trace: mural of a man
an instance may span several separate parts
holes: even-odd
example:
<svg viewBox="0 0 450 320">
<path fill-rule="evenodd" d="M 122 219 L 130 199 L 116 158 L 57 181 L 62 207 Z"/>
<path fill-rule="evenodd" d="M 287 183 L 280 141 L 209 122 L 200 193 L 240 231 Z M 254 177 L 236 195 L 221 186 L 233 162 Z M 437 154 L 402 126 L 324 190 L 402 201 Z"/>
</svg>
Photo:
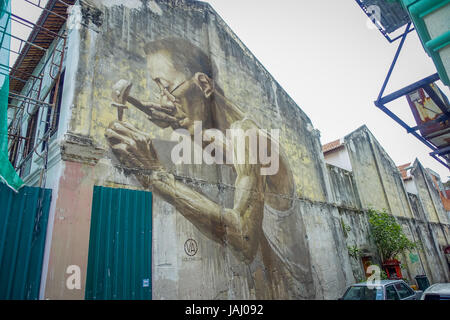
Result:
<svg viewBox="0 0 450 320">
<path fill-rule="evenodd" d="M 252 283 L 257 299 L 303 299 L 314 298 L 313 285 L 308 247 L 305 237 L 303 224 L 290 224 L 290 229 L 275 233 L 270 230 L 271 226 L 264 223 L 265 215 L 270 214 L 289 216 L 295 211 L 295 185 L 288 162 L 281 149 L 279 169 L 275 175 L 267 176 L 261 175 L 261 164 L 252 164 L 248 161 L 250 154 L 246 155 L 246 162 L 232 164 L 236 174 L 233 208 L 225 208 L 177 179 L 160 162 L 149 135 L 124 121 L 116 121 L 111 123 L 105 134 L 113 152 L 123 167 L 131 169 L 144 187 L 149 187 L 174 207 L 201 232 L 209 238 L 230 248 L 235 256 L 248 265 L 252 271 Z M 123 80 L 112 90 L 116 101 L 122 99 L 123 106 L 127 101 L 144 112 L 153 123 L 163 128 L 186 129 L 193 137 L 195 128 L 194 121 L 202 121 L 203 130 L 215 129 L 224 133 L 228 129 L 259 129 L 258 125 L 225 97 L 222 91 L 214 82 L 217 71 L 204 51 L 185 40 L 169 38 L 148 43 L 145 48 L 149 73 L 160 89 L 161 97 L 159 104 L 142 102 L 129 96 L 130 85 Z M 232 142 L 215 141 L 224 144 L 224 148 L 237 148 Z M 255 260 L 262 261 L 264 266 L 256 265 Z M 253 152 L 247 147 L 247 153 Z"/>
</svg>

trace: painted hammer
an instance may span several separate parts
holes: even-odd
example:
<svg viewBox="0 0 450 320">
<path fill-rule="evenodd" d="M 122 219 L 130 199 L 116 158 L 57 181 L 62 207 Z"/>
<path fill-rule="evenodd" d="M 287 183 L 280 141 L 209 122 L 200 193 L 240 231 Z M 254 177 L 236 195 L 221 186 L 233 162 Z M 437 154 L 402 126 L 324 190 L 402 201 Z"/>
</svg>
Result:
<svg viewBox="0 0 450 320">
<path fill-rule="evenodd" d="M 173 120 L 177 120 L 169 115 L 174 114 L 177 108 L 173 106 L 161 106 L 156 104 L 150 103 L 143 103 L 130 95 L 130 91 L 132 86 L 131 82 L 127 80 L 121 79 L 113 86 L 112 93 L 112 98 L 114 102 L 112 104 L 113 107 L 117 107 L 118 111 L 118 120 L 121 121 L 123 120 L 123 110 L 129 108 L 125 105 L 128 101 L 130 103 L 138 109 L 150 116 L 153 116 L 153 112 L 154 113 L 162 112 L 168 119 Z"/>
<path fill-rule="evenodd" d="M 112 106 L 117 108 L 118 116 L 118 120 L 121 121 L 123 120 L 124 109 L 125 109 L 129 108 L 124 104 L 126 104 L 128 96 L 132 86 L 132 82 L 122 79 L 116 83 L 113 87 L 112 93 L 112 97 L 113 101 Z"/>
</svg>

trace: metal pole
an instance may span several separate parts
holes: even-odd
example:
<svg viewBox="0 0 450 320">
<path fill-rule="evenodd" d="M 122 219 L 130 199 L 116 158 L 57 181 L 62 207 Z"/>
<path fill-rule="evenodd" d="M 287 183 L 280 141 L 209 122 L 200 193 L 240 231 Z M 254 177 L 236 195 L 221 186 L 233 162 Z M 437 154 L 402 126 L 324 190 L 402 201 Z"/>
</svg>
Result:
<svg viewBox="0 0 450 320">
<path fill-rule="evenodd" d="M 411 129 L 413 128 L 410 127 L 403 121 L 389 110 L 382 104 L 377 104 L 379 103 L 375 102 L 376 106 L 384 112 L 395 121 L 398 123 L 407 130 L 407 132 L 412 134 L 413 135 L 423 143 L 435 152 L 436 148 L 426 140 L 418 134 Z"/>
<path fill-rule="evenodd" d="M 439 75 L 436 73 L 434 74 L 429 76 L 412 84 L 378 99 L 377 102 L 383 104 L 385 104 L 397 99 L 403 96 L 421 88 L 431 83 L 439 80 L 440 79 Z"/>
<path fill-rule="evenodd" d="M 398 48 L 390 67 L 388 73 L 378 97 L 377 101 L 379 101 L 383 95 L 384 92 L 389 81 L 394 68 L 397 61 L 400 53 L 405 42 L 407 36 L 409 32 L 409 29 L 411 25 L 411 22 L 409 22 L 402 37 L 401 41 Z"/>
<path fill-rule="evenodd" d="M 34 23 L 26 19 L 21 17 L 14 14 L 11 14 L 11 21 L 13 21 L 20 24 L 25 26 L 31 29 L 38 28 L 42 30 L 50 35 L 57 37 L 64 37 L 40 25 Z"/>
</svg>

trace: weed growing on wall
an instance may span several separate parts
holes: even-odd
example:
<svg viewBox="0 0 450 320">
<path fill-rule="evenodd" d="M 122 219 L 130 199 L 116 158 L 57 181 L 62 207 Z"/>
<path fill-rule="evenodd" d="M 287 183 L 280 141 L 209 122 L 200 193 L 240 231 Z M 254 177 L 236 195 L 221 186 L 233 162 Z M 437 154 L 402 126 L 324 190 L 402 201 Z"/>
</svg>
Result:
<svg viewBox="0 0 450 320">
<path fill-rule="evenodd" d="M 349 256 L 355 259 L 356 261 L 361 255 L 361 250 L 355 245 L 353 246 L 347 246 L 348 252 L 349 252 Z"/>
</svg>

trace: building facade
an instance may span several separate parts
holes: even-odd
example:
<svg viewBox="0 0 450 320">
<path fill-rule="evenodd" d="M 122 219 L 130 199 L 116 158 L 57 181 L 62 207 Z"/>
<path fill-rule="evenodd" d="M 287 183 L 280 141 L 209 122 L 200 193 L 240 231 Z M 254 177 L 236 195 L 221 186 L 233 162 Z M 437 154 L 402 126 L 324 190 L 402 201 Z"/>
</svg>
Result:
<svg viewBox="0 0 450 320">
<path fill-rule="evenodd" d="M 370 132 L 367 127 L 363 126 L 339 141 L 323 146 L 325 158 L 331 173 L 332 184 L 335 189 L 335 198 L 339 204 L 351 204 L 363 210 L 371 208 L 378 210 L 385 210 L 394 215 L 403 228 L 404 232 L 411 241 L 420 243 L 420 249 L 398 258 L 402 263 L 402 275 L 412 283 L 417 275 L 427 275 L 431 282 L 445 282 L 449 275 L 445 254 L 445 250 L 448 246 L 449 222 L 437 189 L 433 182 L 432 175 L 416 160 L 413 166 L 405 165 L 398 168 L 376 139 Z M 360 244 L 356 238 L 355 243 L 362 248 L 369 244 Z M 351 172 L 342 168 L 352 167 Z M 363 236 L 358 239 L 367 239 L 371 237 Z M 343 190 L 348 190 L 343 195 Z"/>
<path fill-rule="evenodd" d="M 415 275 L 426 274 L 432 282 L 449 281 L 449 271 L 438 245 L 448 245 L 449 223 L 439 208 L 428 212 L 440 195 L 419 198 L 421 207 L 429 216 L 419 216 L 405 188 L 400 172 L 367 128 L 361 128 L 346 137 L 339 147 L 323 154 L 319 134 L 309 119 L 209 5 L 198 1 L 121 1 L 86 0 L 77 5 L 66 25 L 67 37 L 63 40 L 56 38 L 53 46 L 66 46 L 62 60 L 56 129 L 47 140 L 43 117 L 53 117 L 45 112 L 30 113 L 21 121 L 22 132 L 48 144 L 36 153 L 39 144 L 19 146 L 15 164 L 19 163 L 21 177 L 27 185 L 52 189 L 39 299 L 112 299 L 116 298 L 157 299 L 334 299 L 341 296 L 346 286 L 364 277 L 364 267 L 371 263 L 380 263 L 376 248 L 371 241 L 366 211 L 370 207 L 386 209 L 397 217 L 410 237 L 422 241 L 424 249 L 402 259 L 406 277 L 412 281 Z M 222 161 L 230 150 L 239 155 L 239 144 L 226 136 L 229 131 L 244 135 L 251 132 L 272 151 L 268 161 L 251 162 L 250 135 L 242 160 Z M 349 246 L 361 248 L 363 256 L 355 259 L 349 255 Z M 70 285 L 72 272 L 80 272 L 80 286 Z M 55 80 L 43 81 L 50 99 Z M 333 151 L 348 152 L 337 156 L 332 165 L 326 164 Z M 264 158 L 259 148 L 258 159 Z M 427 186 L 418 183 L 418 190 Z"/>
</svg>

